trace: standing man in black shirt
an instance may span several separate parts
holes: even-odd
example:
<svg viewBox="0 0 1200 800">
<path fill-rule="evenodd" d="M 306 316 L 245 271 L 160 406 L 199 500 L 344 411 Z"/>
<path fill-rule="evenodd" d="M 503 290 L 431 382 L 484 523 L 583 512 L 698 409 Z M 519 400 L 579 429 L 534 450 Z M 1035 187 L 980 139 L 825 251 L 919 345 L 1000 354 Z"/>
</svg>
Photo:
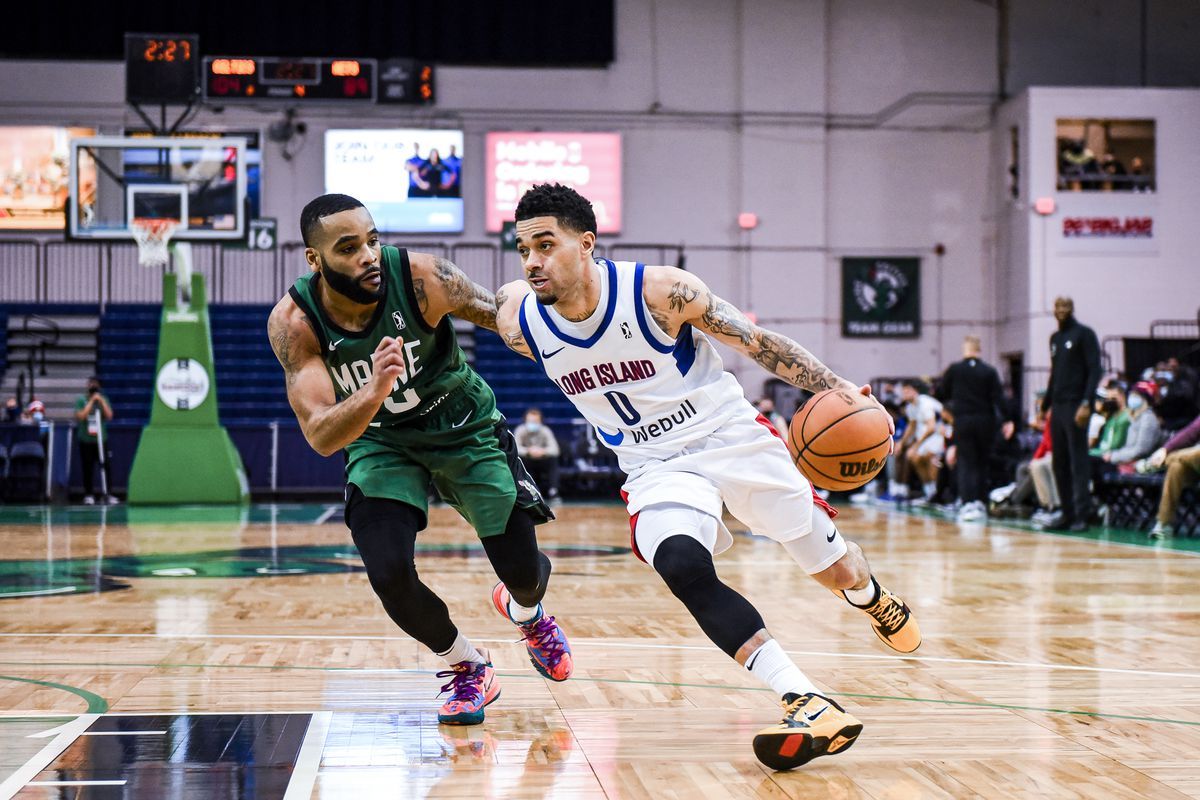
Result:
<svg viewBox="0 0 1200 800">
<path fill-rule="evenodd" d="M 959 513 L 959 521 L 972 522 L 985 519 L 988 466 L 1003 400 L 1000 378 L 996 370 L 980 358 L 981 344 L 979 336 L 967 335 L 963 342 L 963 359 L 947 368 L 942 381 L 942 398 L 953 415 L 955 444 L 957 452 L 957 472 L 959 497 L 963 504 Z"/>
<path fill-rule="evenodd" d="M 1088 460 L 1087 427 L 1091 414 L 1091 404 L 1101 377 L 1100 349 L 1095 331 L 1075 320 L 1073 300 L 1060 295 L 1055 301 L 1054 313 L 1060 329 L 1050 337 L 1051 372 L 1042 408 L 1051 411 L 1051 431 L 1054 474 L 1061 500 L 1062 514 L 1045 526 L 1048 530 L 1086 531 L 1092 508 L 1089 486 L 1090 470 Z"/>
</svg>

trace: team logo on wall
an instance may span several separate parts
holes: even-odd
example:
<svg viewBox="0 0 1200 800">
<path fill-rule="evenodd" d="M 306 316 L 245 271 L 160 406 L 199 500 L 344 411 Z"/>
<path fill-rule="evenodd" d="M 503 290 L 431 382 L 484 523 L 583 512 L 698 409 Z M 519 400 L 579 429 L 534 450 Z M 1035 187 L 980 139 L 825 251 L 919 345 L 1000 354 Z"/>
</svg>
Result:
<svg viewBox="0 0 1200 800">
<path fill-rule="evenodd" d="M 842 262 L 843 280 L 843 337 L 895 337 L 910 338 L 919 336 L 920 316 L 919 258 L 844 258 Z"/>
<path fill-rule="evenodd" d="M 405 330 L 406 324 L 402 314 L 400 311 L 393 311 L 392 318 L 397 330 Z"/>
</svg>

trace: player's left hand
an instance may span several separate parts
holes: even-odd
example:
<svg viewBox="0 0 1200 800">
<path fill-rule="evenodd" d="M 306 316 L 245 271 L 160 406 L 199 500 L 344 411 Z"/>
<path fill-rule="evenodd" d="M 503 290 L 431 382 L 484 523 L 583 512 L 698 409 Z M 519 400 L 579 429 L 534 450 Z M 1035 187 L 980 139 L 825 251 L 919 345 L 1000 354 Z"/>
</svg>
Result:
<svg viewBox="0 0 1200 800">
<path fill-rule="evenodd" d="M 892 451 L 894 451 L 895 422 L 891 415 L 873 395 L 870 384 L 866 384 L 859 387 L 859 392 L 863 395 L 870 398 L 883 410 L 888 421 L 890 435 L 893 439 Z"/>
</svg>

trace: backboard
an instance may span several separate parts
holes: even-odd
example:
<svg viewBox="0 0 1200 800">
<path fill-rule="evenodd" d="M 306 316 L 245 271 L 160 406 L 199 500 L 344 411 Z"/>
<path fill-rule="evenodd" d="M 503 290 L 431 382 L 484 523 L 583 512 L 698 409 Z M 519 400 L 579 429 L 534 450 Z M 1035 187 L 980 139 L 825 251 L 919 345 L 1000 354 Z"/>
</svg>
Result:
<svg viewBox="0 0 1200 800">
<path fill-rule="evenodd" d="M 70 141 L 69 194 L 67 206 L 67 233 L 70 238 L 97 240 L 133 240 L 131 225 L 134 219 L 168 219 L 178 222 L 172 239 L 181 241 L 231 240 L 244 238 L 246 209 L 246 139 L 238 137 L 207 139 L 161 137 L 110 137 L 77 138 Z"/>
</svg>

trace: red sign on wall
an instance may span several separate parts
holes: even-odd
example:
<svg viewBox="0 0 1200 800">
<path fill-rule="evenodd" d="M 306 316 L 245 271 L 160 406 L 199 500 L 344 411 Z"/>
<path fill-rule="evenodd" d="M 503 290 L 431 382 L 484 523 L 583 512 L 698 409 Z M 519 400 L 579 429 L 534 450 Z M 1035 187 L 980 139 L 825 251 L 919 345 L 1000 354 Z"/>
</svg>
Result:
<svg viewBox="0 0 1200 800">
<path fill-rule="evenodd" d="M 1118 239 L 1153 238 L 1153 217 L 1064 217 L 1063 222 L 1063 236 L 1070 238 L 1114 238 Z"/>
<path fill-rule="evenodd" d="M 516 206 L 522 194 L 535 184 L 558 183 L 572 187 L 591 202 L 595 211 L 599 233 L 617 233 L 621 227 L 621 134 L 612 133 L 527 132 L 490 132 L 486 138 L 486 230 L 499 233 L 504 222 L 513 221 Z"/>
</svg>

